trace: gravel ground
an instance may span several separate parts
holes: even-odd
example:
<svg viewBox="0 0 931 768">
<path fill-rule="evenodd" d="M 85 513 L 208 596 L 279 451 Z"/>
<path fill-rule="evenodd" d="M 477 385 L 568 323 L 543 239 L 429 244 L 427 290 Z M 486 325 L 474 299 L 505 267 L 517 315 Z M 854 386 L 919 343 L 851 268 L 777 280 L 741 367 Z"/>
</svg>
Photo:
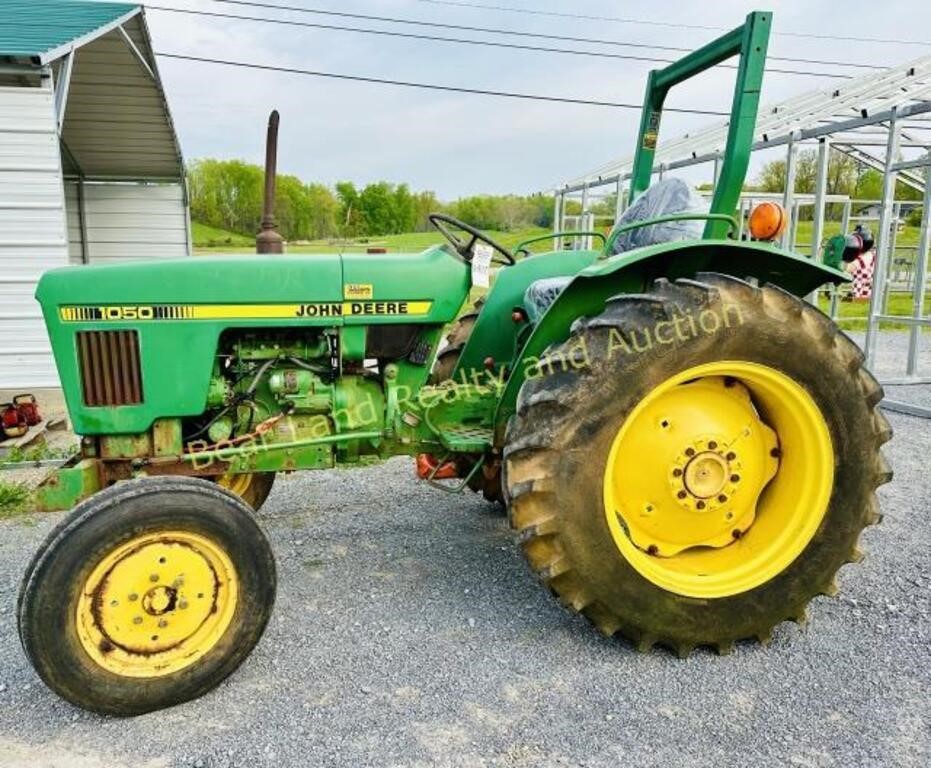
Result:
<svg viewBox="0 0 931 768">
<path fill-rule="evenodd" d="M 216 690 L 196 702 L 130 720 L 105 719 L 74 709 L 50 693 L 35 676 L 19 648 L 14 615 L 17 589 L 26 561 L 61 515 L 37 516 L 0 523 L 0 766 L 98 768 L 173 766 L 704 766 L 925 766 L 931 763 L 931 478 L 927 472 L 931 435 L 924 420 L 891 413 L 897 438 L 886 448 L 897 478 L 880 492 L 885 522 L 865 534 L 866 561 L 841 571 L 839 599 L 817 598 L 808 627 L 782 624 L 768 649 L 747 643 L 725 658 L 701 650 L 684 662 L 663 651 L 641 656 L 622 642 L 602 638 L 583 621 L 564 612 L 532 577 L 501 518 L 476 496 L 449 497 L 413 480 L 410 460 L 396 459 L 379 468 L 296 475 L 279 482 L 261 515 L 277 552 L 280 587 L 275 613 L 265 638 L 241 670 Z"/>
</svg>

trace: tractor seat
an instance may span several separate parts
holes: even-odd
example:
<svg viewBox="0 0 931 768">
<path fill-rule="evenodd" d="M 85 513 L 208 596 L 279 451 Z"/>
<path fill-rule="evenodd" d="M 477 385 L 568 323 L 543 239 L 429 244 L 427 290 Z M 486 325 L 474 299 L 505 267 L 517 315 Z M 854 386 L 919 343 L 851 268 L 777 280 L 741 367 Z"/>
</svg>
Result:
<svg viewBox="0 0 931 768">
<path fill-rule="evenodd" d="M 523 306 L 530 322 L 536 323 L 555 301 L 560 294 L 572 280 L 573 276 L 565 276 L 539 279 L 531 283 L 525 291 L 523 299 Z"/>
</svg>

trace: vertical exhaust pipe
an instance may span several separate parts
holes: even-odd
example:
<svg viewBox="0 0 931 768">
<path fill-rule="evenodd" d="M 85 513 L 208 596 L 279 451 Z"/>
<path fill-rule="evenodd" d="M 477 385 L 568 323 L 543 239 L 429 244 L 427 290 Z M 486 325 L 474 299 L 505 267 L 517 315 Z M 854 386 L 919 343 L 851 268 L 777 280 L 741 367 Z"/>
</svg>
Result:
<svg viewBox="0 0 931 768">
<path fill-rule="evenodd" d="M 276 189 L 279 114 L 276 110 L 271 113 L 268 125 L 266 149 L 265 178 L 264 205 L 261 229 L 256 238 L 256 253 L 261 254 L 282 254 L 284 250 L 284 240 L 277 230 L 277 223 L 274 216 Z"/>
</svg>

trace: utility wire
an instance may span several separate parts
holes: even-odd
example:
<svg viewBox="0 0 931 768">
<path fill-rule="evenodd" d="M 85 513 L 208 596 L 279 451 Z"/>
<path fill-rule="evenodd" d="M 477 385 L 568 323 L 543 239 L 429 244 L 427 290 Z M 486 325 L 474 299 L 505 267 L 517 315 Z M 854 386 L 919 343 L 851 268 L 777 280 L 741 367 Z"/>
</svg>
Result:
<svg viewBox="0 0 931 768">
<path fill-rule="evenodd" d="M 674 59 L 571 49 L 461 38 L 446 37 L 414 33 L 333 25 L 328 24 L 242 15 L 154 5 L 147 5 L 149 10 L 281 25 L 288 26 L 360 33 L 401 38 L 510 49 L 622 60 L 628 60 L 652 63 L 673 63 Z M 836 73 L 773 69 L 766 72 L 775 73 L 849 79 L 852 76 Z M 735 66 L 722 65 L 727 68 L 736 69 Z"/>
<path fill-rule="evenodd" d="M 664 22 L 655 20 L 571 13 L 484 4 L 457 0 L 417 0 L 418 2 L 455 7 L 555 17 L 667 27 L 717 31 L 728 30 L 728 27 L 700 25 L 677 22 Z M 853 36 L 825 35 L 790 31 L 774 32 L 775 35 L 806 38 L 896 44 L 921 45 L 931 48 L 931 41 L 857 37 Z"/>
<path fill-rule="evenodd" d="M 292 5 L 244 0 L 212 0 L 212 2 L 230 5 L 243 6 L 370 21 L 412 25 L 431 28 L 436 28 L 562 41 L 624 47 L 641 48 L 688 53 L 693 49 L 685 47 L 611 40 L 605 39 L 551 34 L 431 21 L 318 9 Z M 840 66 L 875 70 L 886 68 L 882 65 L 864 63 L 790 57 L 768 56 L 768 60 L 795 63 Z"/>
<path fill-rule="evenodd" d="M 460 93 L 579 105 L 629 109 L 639 111 L 643 108 L 640 104 L 594 100 L 472 88 L 418 82 L 387 79 L 268 65 L 248 62 L 218 59 L 157 51 L 156 55 L 163 58 L 273 72 L 394 86 Z M 718 116 L 729 116 L 725 112 L 688 108 L 666 108 L 663 112 L 672 112 L 701 115 Z"/>
</svg>

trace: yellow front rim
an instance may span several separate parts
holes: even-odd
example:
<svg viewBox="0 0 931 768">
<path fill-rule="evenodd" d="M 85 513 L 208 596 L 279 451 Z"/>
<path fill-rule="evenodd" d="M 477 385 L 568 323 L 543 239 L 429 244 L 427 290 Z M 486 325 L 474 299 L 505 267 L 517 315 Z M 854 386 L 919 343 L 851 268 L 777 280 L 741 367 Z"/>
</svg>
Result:
<svg viewBox="0 0 931 768">
<path fill-rule="evenodd" d="M 237 495 L 241 498 L 245 497 L 252 484 L 254 475 L 251 473 L 240 473 L 236 474 L 224 474 L 218 478 L 217 484 Z"/>
<path fill-rule="evenodd" d="M 218 544 L 203 536 L 183 531 L 166 531 L 139 536 L 115 548 L 99 562 L 85 582 L 78 602 L 76 618 L 78 636 L 86 652 L 98 665 L 115 674 L 131 677 L 158 677 L 172 673 L 191 665 L 214 647 L 229 627 L 237 604 L 239 587 L 236 571 L 228 555 Z"/>
<path fill-rule="evenodd" d="M 604 474 L 604 503 L 609 527 L 620 553 L 642 575 L 661 588 L 689 597 L 717 598 L 741 593 L 763 584 L 785 570 L 807 546 L 824 519 L 833 487 L 834 453 L 829 429 L 812 395 L 787 375 L 765 365 L 739 361 L 723 361 L 690 368 L 653 389 L 636 407 L 615 435 Z"/>
</svg>

